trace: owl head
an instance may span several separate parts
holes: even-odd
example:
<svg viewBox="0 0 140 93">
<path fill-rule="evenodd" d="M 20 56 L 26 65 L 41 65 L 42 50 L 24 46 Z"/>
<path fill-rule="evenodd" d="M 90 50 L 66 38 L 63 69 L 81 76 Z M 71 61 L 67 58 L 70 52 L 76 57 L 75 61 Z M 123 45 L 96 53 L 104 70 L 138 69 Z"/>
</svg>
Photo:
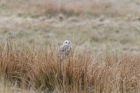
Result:
<svg viewBox="0 0 140 93">
<path fill-rule="evenodd" d="M 67 45 L 71 46 L 71 41 L 69 40 L 65 40 L 63 43 L 63 45 Z"/>
</svg>

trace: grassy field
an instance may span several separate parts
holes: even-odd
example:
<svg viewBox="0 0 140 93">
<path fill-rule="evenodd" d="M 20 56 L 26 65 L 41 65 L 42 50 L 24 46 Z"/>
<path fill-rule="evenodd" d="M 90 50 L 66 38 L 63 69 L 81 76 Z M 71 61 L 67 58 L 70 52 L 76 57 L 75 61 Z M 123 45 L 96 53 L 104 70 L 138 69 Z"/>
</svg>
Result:
<svg viewBox="0 0 140 93">
<path fill-rule="evenodd" d="M 102 0 L 37 0 L 39 1 L 31 0 L 1 0 L 0 3 L 0 93 L 69 93 L 139 93 L 140 85 L 140 71 L 139 69 L 140 65 L 139 61 L 140 45 L 140 0 L 110 0 L 106 1 Z M 58 48 L 66 38 L 72 41 L 73 51 L 70 57 L 62 62 L 58 56 L 57 57 Z"/>
<path fill-rule="evenodd" d="M 140 65 L 139 61 L 140 59 L 139 55 L 132 55 L 131 53 L 127 54 L 107 53 L 101 54 L 97 56 L 98 55 L 92 55 L 86 50 L 84 50 L 84 53 L 81 53 L 79 49 L 73 49 L 71 56 L 66 59 L 62 60 L 60 58 L 58 55 L 56 47 L 50 47 L 42 49 L 37 47 L 31 48 L 30 46 L 22 48 L 18 48 L 15 43 L 8 42 L 3 45 L 1 45 L 0 54 L 0 72 L 1 80 L 2 84 L 0 88 L 2 92 L 3 93 L 19 93 L 33 93 L 87 93 L 138 93 L 140 88 L 140 81 L 139 83 L 140 75 L 139 77 L 140 73 L 139 67 Z"/>
<path fill-rule="evenodd" d="M 41 46 L 46 46 L 52 42 L 58 44 L 62 42 L 66 39 L 70 39 L 72 41 L 74 46 L 82 46 L 92 50 L 93 51 L 111 50 L 124 51 L 139 52 L 140 50 L 139 45 L 140 47 L 140 26 L 139 15 L 140 17 L 139 5 L 140 1 L 136 0 L 131 1 L 127 0 L 119 1 L 114 0 L 106 1 L 101 0 L 97 1 L 96 0 L 90 1 L 85 0 L 79 1 L 73 1 L 63 0 L 60 2 L 53 0 L 42 0 L 34 2 L 34 0 L 25 1 L 17 0 L 8 1 L 6 0 L 2 0 L 0 4 L 0 37 L 2 41 L 8 38 L 12 39 L 18 42 L 22 42 L 28 44 L 34 43 Z"/>
</svg>

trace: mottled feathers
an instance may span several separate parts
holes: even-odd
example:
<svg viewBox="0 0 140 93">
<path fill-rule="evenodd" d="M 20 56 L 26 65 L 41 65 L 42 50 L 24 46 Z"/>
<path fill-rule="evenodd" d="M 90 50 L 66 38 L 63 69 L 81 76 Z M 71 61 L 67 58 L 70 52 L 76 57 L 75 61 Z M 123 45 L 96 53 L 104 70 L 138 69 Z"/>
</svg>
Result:
<svg viewBox="0 0 140 93">
<path fill-rule="evenodd" d="M 60 45 L 59 53 L 62 58 L 68 56 L 70 53 L 72 46 L 71 41 L 69 40 L 65 40 L 61 46 Z"/>
</svg>

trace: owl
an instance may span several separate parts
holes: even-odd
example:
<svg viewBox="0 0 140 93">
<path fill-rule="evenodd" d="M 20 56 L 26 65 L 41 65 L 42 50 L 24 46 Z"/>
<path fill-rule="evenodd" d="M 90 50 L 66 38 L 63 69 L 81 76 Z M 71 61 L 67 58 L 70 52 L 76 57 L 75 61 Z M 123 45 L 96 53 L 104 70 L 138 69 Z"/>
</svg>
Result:
<svg viewBox="0 0 140 93">
<path fill-rule="evenodd" d="M 71 41 L 69 40 L 65 40 L 61 46 L 60 47 L 59 52 L 61 57 L 65 57 L 69 55 L 72 47 Z"/>
</svg>

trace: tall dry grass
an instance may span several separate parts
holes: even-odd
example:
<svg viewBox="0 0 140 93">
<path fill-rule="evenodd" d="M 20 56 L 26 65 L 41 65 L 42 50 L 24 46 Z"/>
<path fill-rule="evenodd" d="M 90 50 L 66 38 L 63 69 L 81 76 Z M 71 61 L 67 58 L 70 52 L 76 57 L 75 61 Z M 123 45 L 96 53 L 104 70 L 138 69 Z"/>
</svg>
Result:
<svg viewBox="0 0 140 93">
<path fill-rule="evenodd" d="M 0 49 L 0 76 L 11 82 L 12 84 L 16 84 L 19 88 L 35 89 L 39 91 L 43 91 L 46 93 L 51 93 L 49 92 L 56 93 L 139 93 L 140 91 L 140 68 L 139 70 L 140 64 L 140 59 L 139 55 L 127 54 L 106 54 L 104 53 L 97 57 L 87 53 L 86 52 L 82 53 L 78 52 L 78 50 L 73 49 L 73 51 L 69 57 L 62 60 L 59 57 L 57 52 L 57 48 L 53 47 L 44 48 L 28 47 L 21 47 L 19 48 L 16 44 L 9 42 L 1 44 Z"/>
</svg>

